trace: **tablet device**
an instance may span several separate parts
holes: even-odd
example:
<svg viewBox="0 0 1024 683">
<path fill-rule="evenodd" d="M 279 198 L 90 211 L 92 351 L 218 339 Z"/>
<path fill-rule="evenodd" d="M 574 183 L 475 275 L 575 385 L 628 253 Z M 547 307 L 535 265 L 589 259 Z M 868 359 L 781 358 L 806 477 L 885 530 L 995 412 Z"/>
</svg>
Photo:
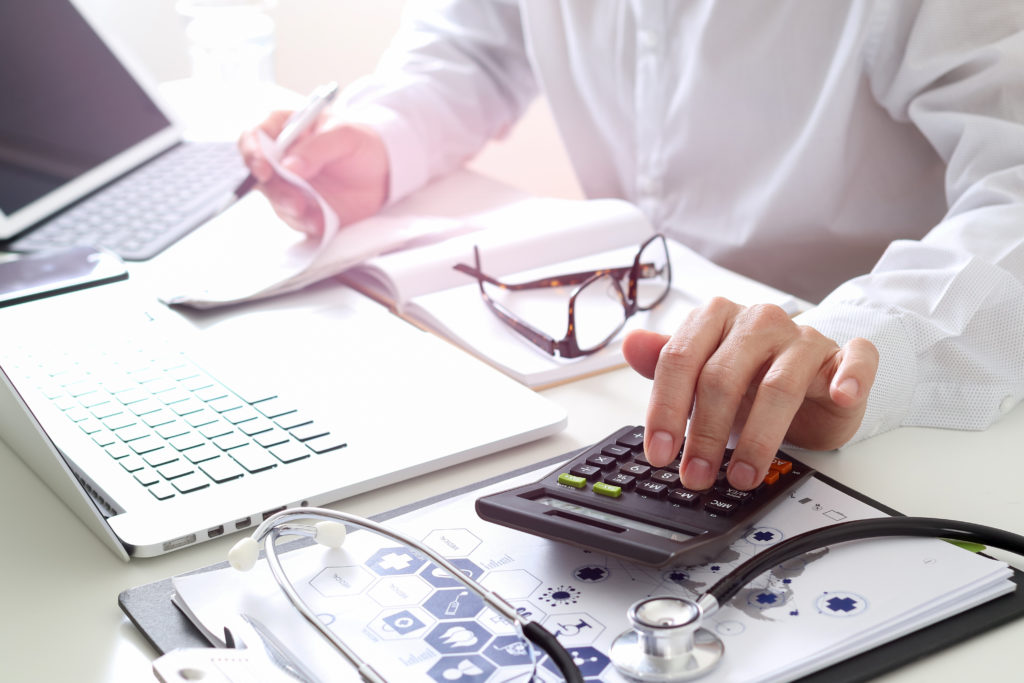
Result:
<svg viewBox="0 0 1024 683">
<path fill-rule="evenodd" d="M 60 250 L 35 253 L 0 262 L 0 307 L 125 279 L 129 276 L 121 259 L 112 253 L 98 248 L 87 246 L 78 246 Z"/>
</svg>

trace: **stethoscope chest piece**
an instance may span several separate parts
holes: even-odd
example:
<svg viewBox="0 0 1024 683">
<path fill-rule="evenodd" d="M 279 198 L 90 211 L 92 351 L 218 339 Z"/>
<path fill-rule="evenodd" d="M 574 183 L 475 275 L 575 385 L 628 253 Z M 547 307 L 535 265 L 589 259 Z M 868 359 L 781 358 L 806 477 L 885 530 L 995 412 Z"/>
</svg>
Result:
<svg viewBox="0 0 1024 683">
<path fill-rule="evenodd" d="M 685 681 L 706 675 L 718 664 L 725 650 L 721 640 L 708 630 L 700 628 L 702 610 L 697 603 L 687 599 L 674 597 L 653 597 L 636 602 L 627 613 L 633 627 L 616 638 L 611 647 L 610 656 L 613 664 L 620 674 L 634 681 L 655 682 Z"/>
</svg>

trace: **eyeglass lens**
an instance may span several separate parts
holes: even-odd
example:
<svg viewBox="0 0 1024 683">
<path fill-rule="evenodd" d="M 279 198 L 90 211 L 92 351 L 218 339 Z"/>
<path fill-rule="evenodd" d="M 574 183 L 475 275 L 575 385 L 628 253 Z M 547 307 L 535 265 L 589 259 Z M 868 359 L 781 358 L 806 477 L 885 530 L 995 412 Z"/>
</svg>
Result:
<svg viewBox="0 0 1024 683">
<path fill-rule="evenodd" d="M 634 260 L 639 266 L 636 270 L 636 306 L 629 299 L 630 278 L 628 272 L 619 271 L 621 277 L 608 273 L 593 278 L 579 288 L 566 286 L 546 287 L 530 290 L 509 290 L 485 281 L 481 285 L 488 298 L 502 306 L 512 314 L 552 338 L 557 339 L 566 333 L 566 305 L 575 289 L 575 298 L 572 302 L 576 345 L 581 353 L 590 353 L 602 347 L 621 330 L 632 311 L 649 309 L 661 300 L 670 286 L 670 268 L 664 238 L 655 238 L 646 243 Z M 625 267 L 633 264 L 617 264 Z"/>
<path fill-rule="evenodd" d="M 629 283 L 628 278 L 618 279 L 609 274 L 595 279 L 584 286 L 577 294 L 574 311 L 577 345 L 581 351 L 588 352 L 599 348 L 622 329 L 629 312 L 628 291 Z M 636 307 L 641 310 L 649 308 L 658 302 L 663 296 L 670 284 L 667 254 L 664 241 L 656 238 L 646 245 L 637 258 L 637 262 L 641 264 L 636 284 Z"/>
<path fill-rule="evenodd" d="M 637 306 L 640 310 L 646 310 L 657 304 L 667 291 L 670 286 L 670 268 L 665 239 L 657 238 L 650 241 L 640 253 L 637 260 L 641 265 L 641 273 L 637 280 L 636 300 Z"/>
</svg>

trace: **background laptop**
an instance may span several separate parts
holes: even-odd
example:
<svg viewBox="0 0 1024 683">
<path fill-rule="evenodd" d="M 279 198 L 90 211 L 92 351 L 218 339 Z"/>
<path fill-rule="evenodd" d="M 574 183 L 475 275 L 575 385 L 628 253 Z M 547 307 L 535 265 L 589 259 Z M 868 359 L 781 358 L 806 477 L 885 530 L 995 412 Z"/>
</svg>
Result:
<svg viewBox="0 0 1024 683">
<path fill-rule="evenodd" d="M 563 409 L 443 341 L 408 324 L 358 294 L 332 283 L 224 314 L 184 315 L 145 301 L 127 281 L 0 309 L 0 437 L 119 557 L 152 556 L 253 526 L 282 506 L 320 505 L 555 433 L 566 424 Z M 254 447 L 259 439 L 284 446 L 272 457 Z"/>
<path fill-rule="evenodd" d="M 102 246 L 128 260 L 147 260 L 222 208 L 247 172 L 233 142 L 183 142 L 181 132 L 138 67 L 69 0 L 34 0 L 0 4 L 0 96 L 0 246 L 10 251 L 33 251 L 83 244 Z"/>
</svg>

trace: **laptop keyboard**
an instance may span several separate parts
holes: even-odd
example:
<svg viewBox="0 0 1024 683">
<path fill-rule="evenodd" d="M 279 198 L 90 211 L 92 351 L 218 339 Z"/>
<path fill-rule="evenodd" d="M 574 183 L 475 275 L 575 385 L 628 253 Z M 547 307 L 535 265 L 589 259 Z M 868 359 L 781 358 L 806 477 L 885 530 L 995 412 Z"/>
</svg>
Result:
<svg viewBox="0 0 1024 683">
<path fill-rule="evenodd" d="M 296 407 L 272 392 L 258 389 L 231 390 L 181 354 L 156 357 L 140 352 L 133 357 L 120 354 L 115 358 L 103 353 L 82 363 L 68 356 L 58 368 L 51 363 L 40 369 L 41 391 L 133 479 L 157 500 L 166 500 L 345 448 L 345 441 L 305 416 Z"/>
<path fill-rule="evenodd" d="M 90 245 L 104 247 L 127 260 L 138 261 L 149 259 L 214 215 L 223 206 L 230 194 L 248 174 L 236 146 L 228 142 L 183 143 L 145 165 L 135 170 L 12 242 L 8 247 L 12 251 L 31 252 L 77 245 Z"/>
</svg>

